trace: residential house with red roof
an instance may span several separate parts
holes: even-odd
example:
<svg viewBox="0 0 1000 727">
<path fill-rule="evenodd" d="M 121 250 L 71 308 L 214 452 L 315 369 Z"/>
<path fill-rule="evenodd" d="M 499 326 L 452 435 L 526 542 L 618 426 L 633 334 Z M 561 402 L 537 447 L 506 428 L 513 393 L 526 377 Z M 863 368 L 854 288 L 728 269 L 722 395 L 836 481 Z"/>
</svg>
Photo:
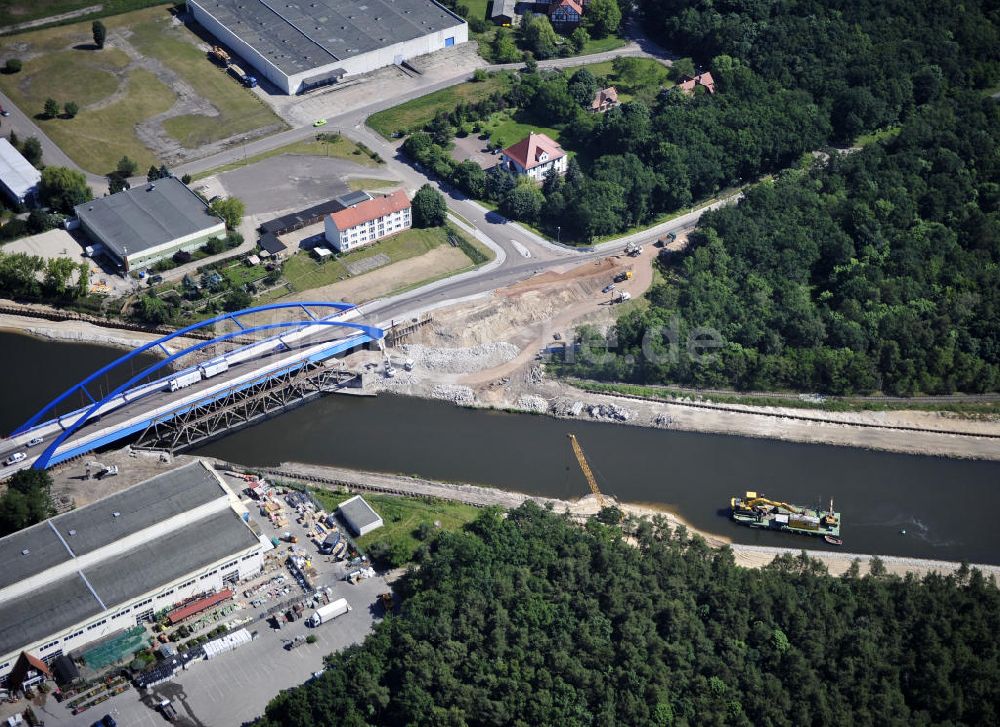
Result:
<svg viewBox="0 0 1000 727">
<path fill-rule="evenodd" d="M 528 136 L 517 143 L 503 150 L 501 157 L 501 163 L 513 173 L 519 176 L 525 175 L 537 181 L 542 181 L 550 169 L 555 169 L 560 176 L 566 172 L 568 157 L 560 145 L 545 134 L 532 132 Z"/>
<path fill-rule="evenodd" d="M 711 94 L 715 94 L 715 82 L 710 72 L 705 72 L 687 79 L 678 85 L 679 89 L 686 94 L 693 95 L 697 86 L 702 86 Z"/>
<path fill-rule="evenodd" d="M 591 111 L 595 113 L 604 113 L 611 109 L 620 105 L 617 92 L 613 86 L 608 88 L 597 91 L 591 105 Z"/>
<path fill-rule="evenodd" d="M 574 27 L 580 24 L 583 14 L 583 7 L 575 0 L 556 0 L 549 5 L 549 18 L 554 28 L 564 30 L 570 27 Z"/>
<path fill-rule="evenodd" d="M 340 252 L 346 252 L 375 242 L 410 228 L 412 224 L 411 203 L 404 190 L 398 190 L 391 194 L 372 198 L 330 214 L 326 217 L 324 225 L 325 239 L 335 249 Z"/>
</svg>

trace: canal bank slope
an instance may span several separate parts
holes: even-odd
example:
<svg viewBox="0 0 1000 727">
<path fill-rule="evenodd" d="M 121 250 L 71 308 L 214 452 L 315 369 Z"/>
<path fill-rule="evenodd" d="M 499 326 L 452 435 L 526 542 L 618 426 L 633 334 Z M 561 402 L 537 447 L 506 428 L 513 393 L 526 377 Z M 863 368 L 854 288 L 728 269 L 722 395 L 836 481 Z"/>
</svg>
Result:
<svg viewBox="0 0 1000 727">
<path fill-rule="evenodd" d="M 378 492 L 388 494 L 432 497 L 463 502 L 482 507 L 495 506 L 507 509 L 515 508 L 529 500 L 559 512 L 566 512 L 581 521 L 596 514 L 600 509 L 596 498 L 591 495 L 575 500 L 563 500 L 462 483 L 449 483 L 402 475 L 355 471 L 342 468 L 294 463 L 284 463 L 274 468 L 247 468 L 236 464 L 212 461 L 218 466 L 259 473 L 270 479 L 330 489 L 344 489 L 356 492 Z M 931 573 L 949 574 L 961 567 L 960 563 L 923 559 L 823 551 L 808 551 L 803 549 L 735 544 L 720 536 L 695 530 L 672 512 L 646 505 L 614 502 L 623 512 L 638 518 L 664 517 L 675 528 L 680 525 L 701 536 L 714 548 L 728 546 L 733 550 L 736 563 L 744 567 L 755 568 L 765 567 L 780 555 L 799 555 L 804 552 L 823 563 L 832 575 L 843 575 L 857 560 L 862 575 L 868 572 L 874 558 L 880 559 L 887 573 L 902 576 L 910 573 L 921 576 Z M 976 564 L 987 575 L 1000 576 L 1000 566 Z"/>
</svg>

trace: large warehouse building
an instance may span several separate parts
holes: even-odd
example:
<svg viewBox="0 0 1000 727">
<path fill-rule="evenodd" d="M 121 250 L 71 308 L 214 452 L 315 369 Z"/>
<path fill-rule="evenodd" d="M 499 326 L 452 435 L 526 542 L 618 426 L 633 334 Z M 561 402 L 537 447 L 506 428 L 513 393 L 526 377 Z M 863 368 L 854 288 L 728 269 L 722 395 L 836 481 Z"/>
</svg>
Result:
<svg viewBox="0 0 1000 727">
<path fill-rule="evenodd" d="M 212 214 L 204 201 L 180 181 L 171 176 L 151 183 L 78 205 L 74 210 L 84 231 L 90 239 L 101 244 L 126 272 L 145 268 L 180 251 L 192 252 L 213 238 L 226 236 L 224 221 Z"/>
<path fill-rule="evenodd" d="M 462 18 L 430 0 L 187 0 L 187 7 L 195 20 L 257 70 L 259 79 L 264 77 L 288 94 L 297 94 L 335 82 L 344 77 L 360 74 L 468 41 L 468 26 Z"/>
<path fill-rule="evenodd" d="M 153 478 L 101 500 L 0 539 L 0 683 L 2 687 L 22 652 L 47 664 L 83 646 L 110 638 L 193 596 L 220 591 L 226 586 L 256 575 L 262 569 L 264 552 L 272 547 L 266 538 L 252 529 L 245 508 L 217 474 L 202 463 L 194 463 Z"/>
</svg>

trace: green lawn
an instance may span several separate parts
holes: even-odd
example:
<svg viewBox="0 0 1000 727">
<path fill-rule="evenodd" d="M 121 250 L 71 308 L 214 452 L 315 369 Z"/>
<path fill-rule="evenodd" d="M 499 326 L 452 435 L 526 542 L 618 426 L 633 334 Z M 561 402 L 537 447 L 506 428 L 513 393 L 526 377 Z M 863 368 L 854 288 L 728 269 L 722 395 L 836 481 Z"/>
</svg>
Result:
<svg viewBox="0 0 1000 727">
<path fill-rule="evenodd" d="M 269 272 L 261 265 L 252 266 L 242 262 L 237 263 L 229 265 L 219 271 L 219 273 L 231 281 L 236 287 L 241 287 L 247 283 L 262 280 Z"/>
<path fill-rule="evenodd" d="M 567 68 L 566 73 L 570 75 L 580 68 L 586 68 L 599 78 L 606 79 L 607 84 L 615 86 L 622 102 L 637 99 L 649 102 L 653 100 L 661 90 L 675 85 L 669 78 L 669 69 L 655 59 L 626 57 L 627 69 L 622 75 L 614 72 L 613 61 L 606 61 Z"/>
<path fill-rule="evenodd" d="M 363 492 L 363 497 L 382 518 L 384 523 L 382 527 L 358 539 L 358 545 L 363 549 L 367 549 L 377 542 L 400 548 L 408 554 L 406 560 L 410 560 L 420 543 L 415 531 L 423 524 L 444 531 L 457 531 L 477 518 L 482 509 L 467 504 L 434 498 L 402 497 Z M 338 504 L 348 499 L 349 495 L 338 495 L 327 490 L 313 489 L 313 493 L 324 507 L 333 512 Z"/>
<path fill-rule="evenodd" d="M 347 159 L 365 167 L 374 168 L 380 167 L 380 163 L 372 159 L 353 141 L 337 134 L 333 141 L 316 139 L 307 141 L 299 141 L 248 157 L 247 159 L 223 165 L 194 175 L 192 179 L 196 180 L 253 164 L 268 158 L 285 154 L 291 154 L 307 156 L 329 156 Z M 329 140 L 331 135 L 324 135 Z"/>
<path fill-rule="evenodd" d="M 523 120 L 519 121 L 512 118 L 510 113 L 505 111 L 491 115 L 489 121 L 482 125 L 484 131 L 488 131 L 491 136 L 491 141 L 505 147 L 509 146 L 526 137 L 530 132 L 543 133 L 558 142 L 560 134 L 559 130 L 534 123 L 525 123 Z M 522 120 L 523 116 L 518 115 Z"/>
<path fill-rule="evenodd" d="M 134 134 L 134 127 L 145 119 L 168 110 L 177 101 L 174 92 L 146 70 L 138 69 L 129 72 L 127 79 L 127 93 L 123 99 L 100 109 L 82 111 L 72 120 L 58 119 L 39 121 L 39 125 L 51 139 L 84 169 L 103 174 L 113 170 L 118 160 L 125 155 L 136 161 L 141 171 L 158 162 L 155 156 Z"/>
<path fill-rule="evenodd" d="M 205 53 L 196 46 L 197 37 L 182 25 L 174 25 L 172 16 L 162 8 L 127 15 L 132 34 L 128 40 L 144 55 L 155 58 L 171 69 L 192 86 L 198 95 L 207 100 L 219 111 L 218 115 L 188 114 L 168 119 L 164 122 L 164 130 L 187 148 L 195 148 L 217 140 L 271 126 L 280 128 L 285 126 L 256 96 L 208 59 Z"/>
<path fill-rule="evenodd" d="M 602 39 L 591 39 L 587 41 L 582 50 L 578 55 L 581 56 L 606 52 L 620 48 L 626 45 L 626 41 L 618 36 L 609 36 Z"/>
<path fill-rule="evenodd" d="M 452 110 L 460 102 L 476 102 L 486 98 L 495 92 L 505 90 L 509 84 L 509 74 L 501 73 L 489 76 L 484 82 L 469 82 L 446 88 L 374 114 L 368 118 L 367 123 L 370 127 L 387 138 L 391 138 L 394 132 L 418 130 L 433 119 L 439 110 Z"/>
<path fill-rule="evenodd" d="M 100 11 L 80 17 L 91 18 L 118 14 L 154 5 L 165 4 L 163 0 L 104 0 L 99 3 L 92 0 L 0 0 L 0 26 L 13 25 L 66 13 L 97 5 L 102 7 Z"/>
<path fill-rule="evenodd" d="M 400 186 L 401 182 L 397 180 L 393 180 L 376 178 L 359 177 L 347 180 L 347 184 L 351 190 L 361 190 L 370 191 L 383 190 Z"/>
<path fill-rule="evenodd" d="M 855 141 L 854 146 L 863 147 L 878 142 L 890 139 L 896 136 L 900 133 L 902 127 L 898 125 L 886 128 L 877 130 L 871 133 L 860 135 Z"/>
</svg>

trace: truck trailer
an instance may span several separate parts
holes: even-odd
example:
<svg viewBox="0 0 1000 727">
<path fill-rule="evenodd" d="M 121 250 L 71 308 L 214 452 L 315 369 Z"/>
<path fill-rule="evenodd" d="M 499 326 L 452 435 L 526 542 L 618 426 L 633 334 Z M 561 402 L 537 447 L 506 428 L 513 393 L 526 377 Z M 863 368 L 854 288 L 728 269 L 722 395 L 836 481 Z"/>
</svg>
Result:
<svg viewBox="0 0 1000 727">
<path fill-rule="evenodd" d="M 219 361 L 211 362 L 198 366 L 198 370 L 205 379 L 207 379 L 225 372 L 229 369 L 229 365 L 227 361 Z"/>
<path fill-rule="evenodd" d="M 201 370 L 196 370 L 184 373 L 169 380 L 168 384 L 170 393 L 192 385 L 200 381 L 202 377 Z"/>
<path fill-rule="evenodd" d="M 318 609 L 306 619 L 306 624 L 311 627 L 316 627 L 352 610 L 350 606 L 345 598 L 340 598 Z"/>
</svg>

